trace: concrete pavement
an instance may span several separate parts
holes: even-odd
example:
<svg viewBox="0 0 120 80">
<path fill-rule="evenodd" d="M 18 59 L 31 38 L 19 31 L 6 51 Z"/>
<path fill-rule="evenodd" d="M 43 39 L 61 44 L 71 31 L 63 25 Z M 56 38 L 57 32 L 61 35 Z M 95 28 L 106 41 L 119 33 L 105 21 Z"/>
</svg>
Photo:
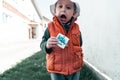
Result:
<svg viewBox="0 0 120 80">
<path fill-rule="evenodd" d="M 2 73 L 6 70 L 14 66 L 21 61 L 26 58 L 32 55 L 36 52 L 40 50 L 39 46 L 40 44 L 40 40 L 27 40 L 29 41 L 17 42 L 4 43 L 0 43 L 0 73 Z"/>
</svg>

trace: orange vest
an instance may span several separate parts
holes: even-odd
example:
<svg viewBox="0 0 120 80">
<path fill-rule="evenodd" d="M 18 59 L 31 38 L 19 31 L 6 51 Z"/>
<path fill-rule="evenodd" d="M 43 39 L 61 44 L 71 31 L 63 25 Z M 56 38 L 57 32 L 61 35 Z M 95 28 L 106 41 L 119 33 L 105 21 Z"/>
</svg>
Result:
<svg viewBox="0 0 120 80">
<path fill-rule="evenodd" d="M 72 24 L 68 32 L 68 34 L 66 31 L 59 22 L 55 16 L 52 23 L 51 21 L 48 25 L 48 29 L 50 34 L 50 36 L 52 36 L 56 37 L 58 34 L 59 33 L 60 33 L 68 37 L 69 39 L 68 45 L 63 49 L 57 46 L 58 47 L 53 48 L 53 51 L 49 54 L 46 55 L 47 64 L 46 65 L 48 72 L 58 73 L 66 75 L 75 73 L 76 71 L 80 70 L 83 64 L 83 59 L 82 48 L 80 46 L 80 35 L 79 26 L 75 23 Z"/>
</svg>

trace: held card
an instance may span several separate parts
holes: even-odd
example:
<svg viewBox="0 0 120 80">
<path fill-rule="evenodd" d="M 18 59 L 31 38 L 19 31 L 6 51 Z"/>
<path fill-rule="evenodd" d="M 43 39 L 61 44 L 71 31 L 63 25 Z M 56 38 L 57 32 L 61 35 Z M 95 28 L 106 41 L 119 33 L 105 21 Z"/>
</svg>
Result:
<svg viewBox="0 0 120 80">
<path fill-rule="evenodd" d="M 65 47 L 65 45 L 66 47 L 69 40 L 69 38 L 64 35 L 60 33 L 59 33 L 56 38 L 58 39 L 58 46 L 62 48 L 63 50 Z"/>
</svg>

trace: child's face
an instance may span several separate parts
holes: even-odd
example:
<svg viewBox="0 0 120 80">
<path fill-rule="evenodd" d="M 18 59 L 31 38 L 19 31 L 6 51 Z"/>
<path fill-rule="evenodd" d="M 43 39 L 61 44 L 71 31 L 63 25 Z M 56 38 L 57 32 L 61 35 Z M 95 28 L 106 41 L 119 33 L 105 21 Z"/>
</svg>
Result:
<svg viewBox="0 0 120 80">
<path fill-rule="evenodd" d="M 59 0 L 56 5 L 55 12 L 56 17 L 57 16 L 61 23 L 66 23 L 71 19 L 75 12 L 74 9 L 74 4 L 69 0 Z"/>
</svg>

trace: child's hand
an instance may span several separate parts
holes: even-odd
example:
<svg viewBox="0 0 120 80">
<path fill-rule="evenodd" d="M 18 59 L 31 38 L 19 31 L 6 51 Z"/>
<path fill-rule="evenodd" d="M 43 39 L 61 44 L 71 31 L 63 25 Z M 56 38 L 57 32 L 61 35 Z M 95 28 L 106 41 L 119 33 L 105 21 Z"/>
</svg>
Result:
<svg viewBox="0 0 120 80">
<path fill-rule="evenodd" d="M 57 37 L 50 37 L 47 42 L 46 47 L 48 49 L 52 48 L 57 46 L 58 42 L 59 41 L 55 38 Z"/>
</svg>

